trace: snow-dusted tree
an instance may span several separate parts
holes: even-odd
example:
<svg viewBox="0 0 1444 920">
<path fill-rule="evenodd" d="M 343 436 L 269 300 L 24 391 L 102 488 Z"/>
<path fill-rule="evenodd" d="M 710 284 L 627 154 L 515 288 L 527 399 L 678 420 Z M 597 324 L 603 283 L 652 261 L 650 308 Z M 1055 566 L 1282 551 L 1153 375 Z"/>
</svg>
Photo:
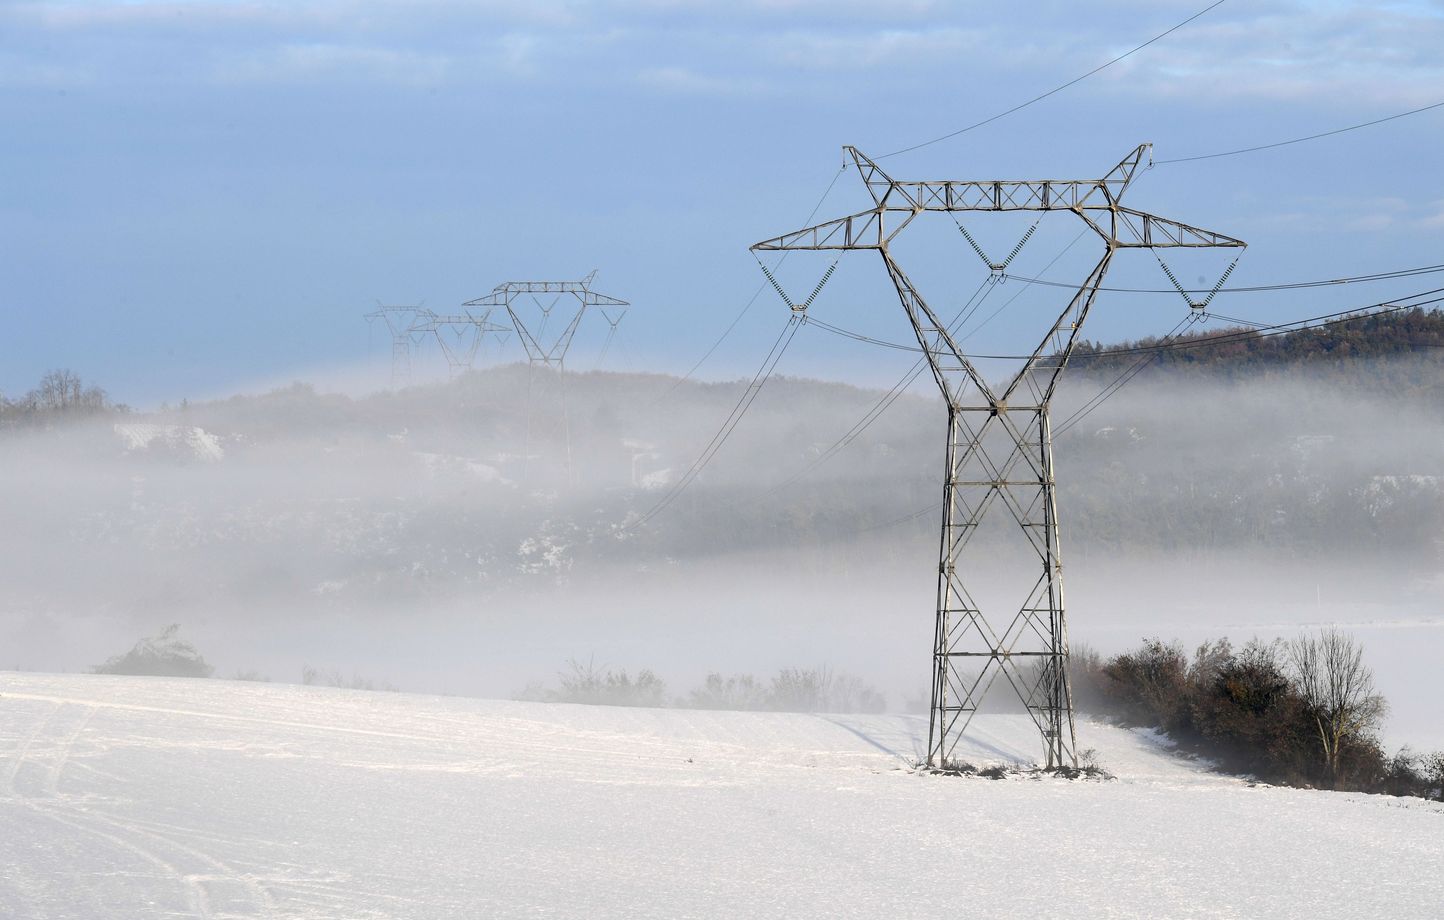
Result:
<svg viewBox="0 0 1444 920">
<path fill-rule="evenodd" d="M 1335 629 L 1322 629 L 1317 636 L 1303 634 L 1289 644 L 1289 656 L 1298 692 L 1317 728 L 1323 760 L 1331 779 L 1339 775 L 1341 749 L 1353 740 L 1370 736 L 1378 726 L 1385 712 L 1385 701 L 1375 691 L 1372 672 L 1363 662 L 1363 647 L 1355 639 Z"/>
<path fill-rule="evenodd" d="M 179 624 L 170 624 L 154 637 L 142 638 L 129 652 L 114 656 L 92 669 L 96 674 L 111 674 L 209 678 L 214 669 L 204 659 L 194 645 L 178 636 Z"/>
<path fill-rule="evenodd" d="M 1425 779 L 1432 787 L 1439 801 L 1444 801 L 1444 751 L 1435 751 L 1420 758 L 1420 768 Z"/>
</svg>

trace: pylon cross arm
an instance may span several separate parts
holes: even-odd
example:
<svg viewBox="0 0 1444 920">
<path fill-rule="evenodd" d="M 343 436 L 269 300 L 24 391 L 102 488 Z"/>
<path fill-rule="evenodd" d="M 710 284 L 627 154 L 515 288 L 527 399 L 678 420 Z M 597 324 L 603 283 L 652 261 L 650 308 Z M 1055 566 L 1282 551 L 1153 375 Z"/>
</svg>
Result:
<svg viewBox="0 0 1444 920">
<path fill-rule="evenodd" d="M 1080 215 L 1101 236 L 1117 248 L 1145 248 L 1150 249 L 1175 248 L 1246 248 L 1245 242 L 1217 232 L 1200 228 L 1123 206 L 1095 211 L 1079 211 Z"/>
</svg>

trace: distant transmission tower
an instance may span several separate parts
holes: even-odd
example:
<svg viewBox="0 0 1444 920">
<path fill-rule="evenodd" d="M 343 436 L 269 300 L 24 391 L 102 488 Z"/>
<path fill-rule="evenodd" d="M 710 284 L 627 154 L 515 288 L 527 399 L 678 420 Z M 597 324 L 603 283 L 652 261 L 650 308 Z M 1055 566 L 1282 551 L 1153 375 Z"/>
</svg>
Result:
<svg viewBox="0 0 1444 920">
<path fill-rule="evenodd" d="M 417 325 L 419 320 L 428 313 L 421 305 L 378 305 L 376 310 L 366 314 L 364 318 L 370 323 L 382 318 L 390 335 L 392 343 L 392 364 L 391 387 L 396 388 L 408 386 L 411 381 L 411 354 L 412 336 L 418 333 Z"/>
<path fill-rule="evenodd" d="M 420 312 L 412 328 L 414 332 L 431 334 L 435 337 L 452 375 L 459 374 L 472 368 L 478 351 L 487 334 L 510 333 L 511 327 L 490 321 L 490 309 L 459 315 L 439 315 L 428 310 Z"/>
<path fill-rule="evenodd" d="M 537 281 L 507 282 L 496 287 L 490 294 L 464 303 L 465 307 L 488 308 L 502 307 L 506 310 L 532 364 L 563 370 L 566 356 L 583 315 L 589 307 L 627 307 L 628 302 L 594 292 L 590 288 L 595 272 L 580 281 Z M 546 328 L 560 300 L 568 294 L 575 300 L 563 331 L 549 341 L 546 336 Z M 540 323 L 534 331 L 518 315 L 516 301 L 523 295 L 528 295 L 542 315 Z M 615 328 L 625 311 L 607 313 L 608 322 Z M 538 296 L 553 295 L 551 302 L 544 304 Z"/>
<path fill-rule="evenodd" d="M 529 364 L 527 449 L 529 454 L 533 434 L 532 423 L 540 397 L 535 391 L 538 376 L 556 387 L 555 401 L 560 414 L 560 426 L 565 448 L 566 476 L 568 482 L 572 481 L 572 465 L 570 435 L 565 398 L 565 360 L 582 318 L 589 308 L 613 308 L 606 316 L 613 331 L 624 313 L 628 302 L 595 292 L 591 288 L 596 271 L 579 281 L 524 281 L 502 283 L 485 296 L 466 302 L 463 307 L 480 309 L 505 309 L 528 357 Z M 523 296 L 529 298 L 542 316 L 534 329 L 521 318 L 518 301 Z M 568 303 L 561 316 L 565 323 L 561 332 L 548 339 L 546 330 L 559 303 Z M 544 304 L 538 295 L 552 298 Z"/>
<path fill-rule="evenodd" d="M 1014 181 L 895 181 L 855 148 L 846 148 L 875 204 L 873 208 L 756 244 L 752 250 L 873 250 L 878 251 L 949 408 L 927 763 L 932 767 L 946 766 L 993 681 L 1001 674 L 1022 700 L 1043 736 L 1047 767 L 1077 766 L 1049 414 L 1050 400 L 1114 254 L 1120 249 L 1244 248 L 1242 241 L 1121 206 L 1120 200 L 1152 145 L 1141 145 L 1102 179 Z M 1101 258 L 1016 374 L 999 385 L 989 383 L 892 257 L 888 248 L 898 233 L 924 212 L 1068 211 L 1077 216 L 1105 245 Z M 1039 574 L 1015 609 L 1009 601 L 985 612 L 975 599 L 981 578 L 964 564 L 964 553 L 987 511 L 1001 506 L 1022 530 L 1025 556 L 1042 562 Z M 974 249 L 984 256 L 974 239 L 964 231 Z M 983 257 L 994 274 L 999 267 Z"/>
</svg>

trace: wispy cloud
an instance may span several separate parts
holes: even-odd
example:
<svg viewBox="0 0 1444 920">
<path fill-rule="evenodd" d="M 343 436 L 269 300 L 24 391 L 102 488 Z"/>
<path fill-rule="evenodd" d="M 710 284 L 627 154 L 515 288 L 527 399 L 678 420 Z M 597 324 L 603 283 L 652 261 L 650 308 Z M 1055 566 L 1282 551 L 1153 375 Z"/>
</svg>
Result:
<svg viewBox="0 0 1444 920">
<path fill-rule="evenodd" d="M 637 82 L 644 87 L 668 93 L 692 95 L 740 95 L 764 92 L 769 88 L 765 82 L 726 76 L 715 76 L 702 73 L 680 66 L 645 68 L 637 74 Z"/>
<path fill-rule="evenodd" d="M 404 85 L 434 85 L 444 81 L 451 66 L 451 60 L 445 55 L 418 53 L 394 49 L 323 43 L 284 45 L 249 54 L 224 57 L 216 63 L 212 75 L 219 81 L 229 83 L 276 83 L 315 82 L 319 80 L 344 80 L 348 82 L 379 82 Z"/>
<path fill-rule="evenodd" d="M 749 92 L 799 74 L 825 74 L 829 84 L 799 87 L 806 92 L 914 87 L 925 69 L 936 92 L 997 84 L 1026 69 L 1030 84 L 1046 85 L 1082 73 L 1179 19 L 1192 5 L 1121 3 L 1085 13 L 1068 4 L 1001 10 L 985 22 L 957 5 L 921 0 L 881 5 L 860 0 L 635 0 L 597 4 L 573 0 L 422 0 L 418 2 L 168 0 L 164 2 L 18 3 L 0 9 L 7 37 L 0 40 L 0 73 L 13 85 L 66 81 L 82 70 L 101 71 L 108 82 L 144 81 L 162 59 L 168 78 L 223 81 L 385 80 L 404 85 L 503 74 L 548 83 L 563 69 L 623 87 L 711 94 Z M 1277 2 L 1222 8 L 1103 73 L 1089 84 L 1090 91 L 1138 96 L 1398 105 L 1432 101 L 1444 84 L 1444 12 L 1438 4 L 1308 4 Z"/>
</svg>

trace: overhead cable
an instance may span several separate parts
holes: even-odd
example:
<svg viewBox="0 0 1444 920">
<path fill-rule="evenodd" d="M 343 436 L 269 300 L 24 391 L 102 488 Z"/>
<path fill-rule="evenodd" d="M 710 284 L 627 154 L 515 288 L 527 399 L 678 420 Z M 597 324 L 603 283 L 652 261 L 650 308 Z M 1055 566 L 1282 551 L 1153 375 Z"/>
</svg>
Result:
<svg viewBox="0 0 1444 920">
<path fill-rule="evenodd" d="M 765 280 L 756 289 L 727 327 L 700 358 L 689 368 L 687 372 L 671 384 L 664 396 L 668 395 L 695 373 L 711 356 L 730 335 L 745 316 L 768 285 Z M 805 223 L 810 223 L 830 194 L 836 183 L 846 168 L 845 163 L 834 175 L 808 216 Z M 789 253 L 784 252 L 772 268 L 776 269 L 785 261 Z"/>
<path fill-rule="evenodd" d="M 1435 273 L 1444 272 L 1444 263 L 1390 271 L 1335 278 L 1248 286 L 1222 287 L 1217 289 L 1217 293 L 1247 293 L 1280 291 L 1375 282 Z M 1006 279 L 1036 285 L 1077 289 L 1078 285 L 1009 273 L 1004 275 Z M 1174 293 L 1175 289 L 1153 289 L 1103 286 L 1096 289 L 1102 292 L 1152 294 Z M 1182 293 L 1191 294 L 1198 293 L 1209 294 L 1213 289 L 1184 289 Z"/>
<path fill-rule="evenodd" d="M 1153 166 L 1166 165 L 1232 156 L 1282 147 L 1341 134 L 1384 123 L 1439 108 L 1444 107 L 1444 100 L 1429 105 L 1366 122 L 1310 135 L 1267 144 L 1207 154 L 1154 161 Z"/>
<path fill-rule="evenodd" d="M 1226 2 L 1226 0 L 1218 0 L 1157 35 L 1085 73 L 1026 101 L 980 121 L 940 136 L 883 154 L 873 159 L 879 160 L 911 152 L 955 137 L 991 123 L 1030 106 L 1062 91 L 1106 69 L 1180 29 Z"/>
<path fill-rule="evenodd" d="M 623 530 L 630 530 L 645 524 L 668 507 L 695 480 L 721 449 L 760 392 L 798 330 L 802 326 L 801 313 L 793 313 L 773 344 L 747 388 L 715 434 L 680 479 L 641 517 L 624 526 Z"/>
</svg>

